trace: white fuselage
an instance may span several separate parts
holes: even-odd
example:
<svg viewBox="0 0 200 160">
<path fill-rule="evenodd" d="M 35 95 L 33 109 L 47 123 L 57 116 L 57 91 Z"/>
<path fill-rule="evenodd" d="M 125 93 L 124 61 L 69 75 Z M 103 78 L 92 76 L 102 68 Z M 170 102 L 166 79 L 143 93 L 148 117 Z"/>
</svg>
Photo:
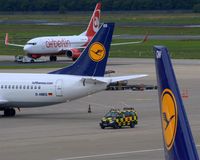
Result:
<svg viewBox="0 0 200 160">
<path fill-rule="evenodd" d="M 100 83 L 89 83 L 85 84 L 82 80 L 83 76 L 60 75 L 52 74 L 26 74 L 4 73 L 0 73 L 1 80 L 0 83 L 0 107 L 17 107 L 21 108 L 34 107 L 38 107 L 56 104 L 59 103 L 63 103 L 69 101 L 86 96 L 91 94 L 106 89 L 106 83 L 98 84 Z"/>
<path fill-rule="evenodd" d="M 41 37 L 35 38 L 28 41 L 24 47 L 24 51 L 28 54 L 33 54 L 38 55 L 36 54 L 42 55 L 46 55 L 59 54 L 63 52 L 61 51 L 66 51 L 72 49 L 81 48 L 85 46 L 88 43 L 89 39 L 87 36 L 83 36 L 82 35 L 78 36 L 57 36 Z"/>
</svg>

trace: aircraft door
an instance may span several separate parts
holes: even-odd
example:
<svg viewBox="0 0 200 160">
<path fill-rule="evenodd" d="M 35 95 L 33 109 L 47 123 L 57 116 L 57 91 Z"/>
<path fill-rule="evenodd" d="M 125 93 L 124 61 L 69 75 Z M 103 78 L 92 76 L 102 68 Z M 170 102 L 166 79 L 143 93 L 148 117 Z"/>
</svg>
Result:
<svg viewBox="0 0 200 160">
<path fill-rule="evenodd" d="M 58 97 L 62 97 L 63 95 L 63 90 L 62 92 L 63 86 L 63 81 L 60 79 L 56 81 L 56 96 Z"/>
</svg>

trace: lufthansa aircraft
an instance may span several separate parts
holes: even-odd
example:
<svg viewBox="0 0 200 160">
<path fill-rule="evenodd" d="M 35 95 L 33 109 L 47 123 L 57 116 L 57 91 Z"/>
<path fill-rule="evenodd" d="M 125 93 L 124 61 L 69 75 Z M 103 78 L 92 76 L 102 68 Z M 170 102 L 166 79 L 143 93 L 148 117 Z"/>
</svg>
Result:
<svg viewBox="0 0 200 160">
<path fill-rule="evenodd" d="M 155 60 L 155 64 L 156 68 L 159 98 L 162 129 L 164 145 L 165 157 L 166 160 L 199 160 L 198 154 L 192 134 L 186 113 L 184 107 L 181 96 L 176 79 L 175 75 L 170 58 L 167 48 L 162 46 L 154 46 Z"/>
<path fill-rule="evenodd" d="M 73 100 L 95 93 L 106 89 L 107 85 L 113 82 L 138 78 L 147 76 L 145 75 L 135 75 L 115 77 L 104 77 L 105 70 L 107 61 L 114 28 L 114 23 L 107 23 L 103 24 L 99 30 L 80 56 L 75 63 L 68 67 L 63 68 L 46 74 L 26 74 L 4 73 L 0 73 L 1 80 L 0 83 L 0 110 L 4 111 L 4 116 L 15 116 L 15 108 L 19 108 L 38 107 L 52 105 L 54 104 L 67 102 Z"/>
</svg>

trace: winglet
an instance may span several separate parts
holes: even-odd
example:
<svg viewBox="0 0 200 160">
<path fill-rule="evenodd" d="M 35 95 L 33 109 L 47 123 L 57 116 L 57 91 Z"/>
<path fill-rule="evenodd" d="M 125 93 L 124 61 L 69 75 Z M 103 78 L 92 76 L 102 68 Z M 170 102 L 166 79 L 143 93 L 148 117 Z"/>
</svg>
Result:
<svg viewBox="0 0 200 160">
<path fill-rule="evenodd" d="M 195 145 L 190 127 L 184 107 L 178 86 L 175 75 L 170 58 L 167 48 L 163 46 L 154 46 L 155 62 L 157 78 L 160 107 L 161 120 L 163 137 L 165 154 L 165 160 L 199 160 L 198 153 Z"/>
<path fill-rule="evenodd" d="M 146 34 L 143 40 L 143 43 L 147 41 L 148 39 L 148 34 Z"/>
<path fill-rule="evenodd" d="M 114 27 L 114 23 L 106 23 L 101 26 L 99 30 L 95 35 L 94 37 L 88 45 L 84 50 L 80 56 L 71 66 L 60 69 L 49 73 L 50 74 L 66 74 L 71 75 L 90 76 L 96 76 L 103 77 L 105 73 L 106 63 L 107 65 L 107 60 L 109 55 L 110 45 L 112 38 Z"/>
<path fill-rule="evenodd" d="M 8 33 L 6 33 L 5 40 L 5 45 L 8 46 L 8 45 L 13 46 L 20 47 L 24 47 L 24 45 L 17 44 L 9 43 L 9 40 Z"/>
<path fill-rule="evenodd" d="M 6 32 L 5 41 L 5 45 L 8 46 L 9 42 L 8 32 L 7 34 Z"/>
</svg>

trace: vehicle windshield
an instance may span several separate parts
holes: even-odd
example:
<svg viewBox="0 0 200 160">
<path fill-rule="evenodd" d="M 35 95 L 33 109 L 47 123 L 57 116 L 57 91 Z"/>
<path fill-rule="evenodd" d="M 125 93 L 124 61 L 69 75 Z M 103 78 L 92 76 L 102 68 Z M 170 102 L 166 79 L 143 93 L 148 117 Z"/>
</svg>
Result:
<svg viewBox="0 0 200 160">
<path fill-rule="evenodd" d="M 116 117 L 118 114 L 118 112 L 108 112 L 105 116 L 106 118 L 111 117 Z"/>
</svg>

